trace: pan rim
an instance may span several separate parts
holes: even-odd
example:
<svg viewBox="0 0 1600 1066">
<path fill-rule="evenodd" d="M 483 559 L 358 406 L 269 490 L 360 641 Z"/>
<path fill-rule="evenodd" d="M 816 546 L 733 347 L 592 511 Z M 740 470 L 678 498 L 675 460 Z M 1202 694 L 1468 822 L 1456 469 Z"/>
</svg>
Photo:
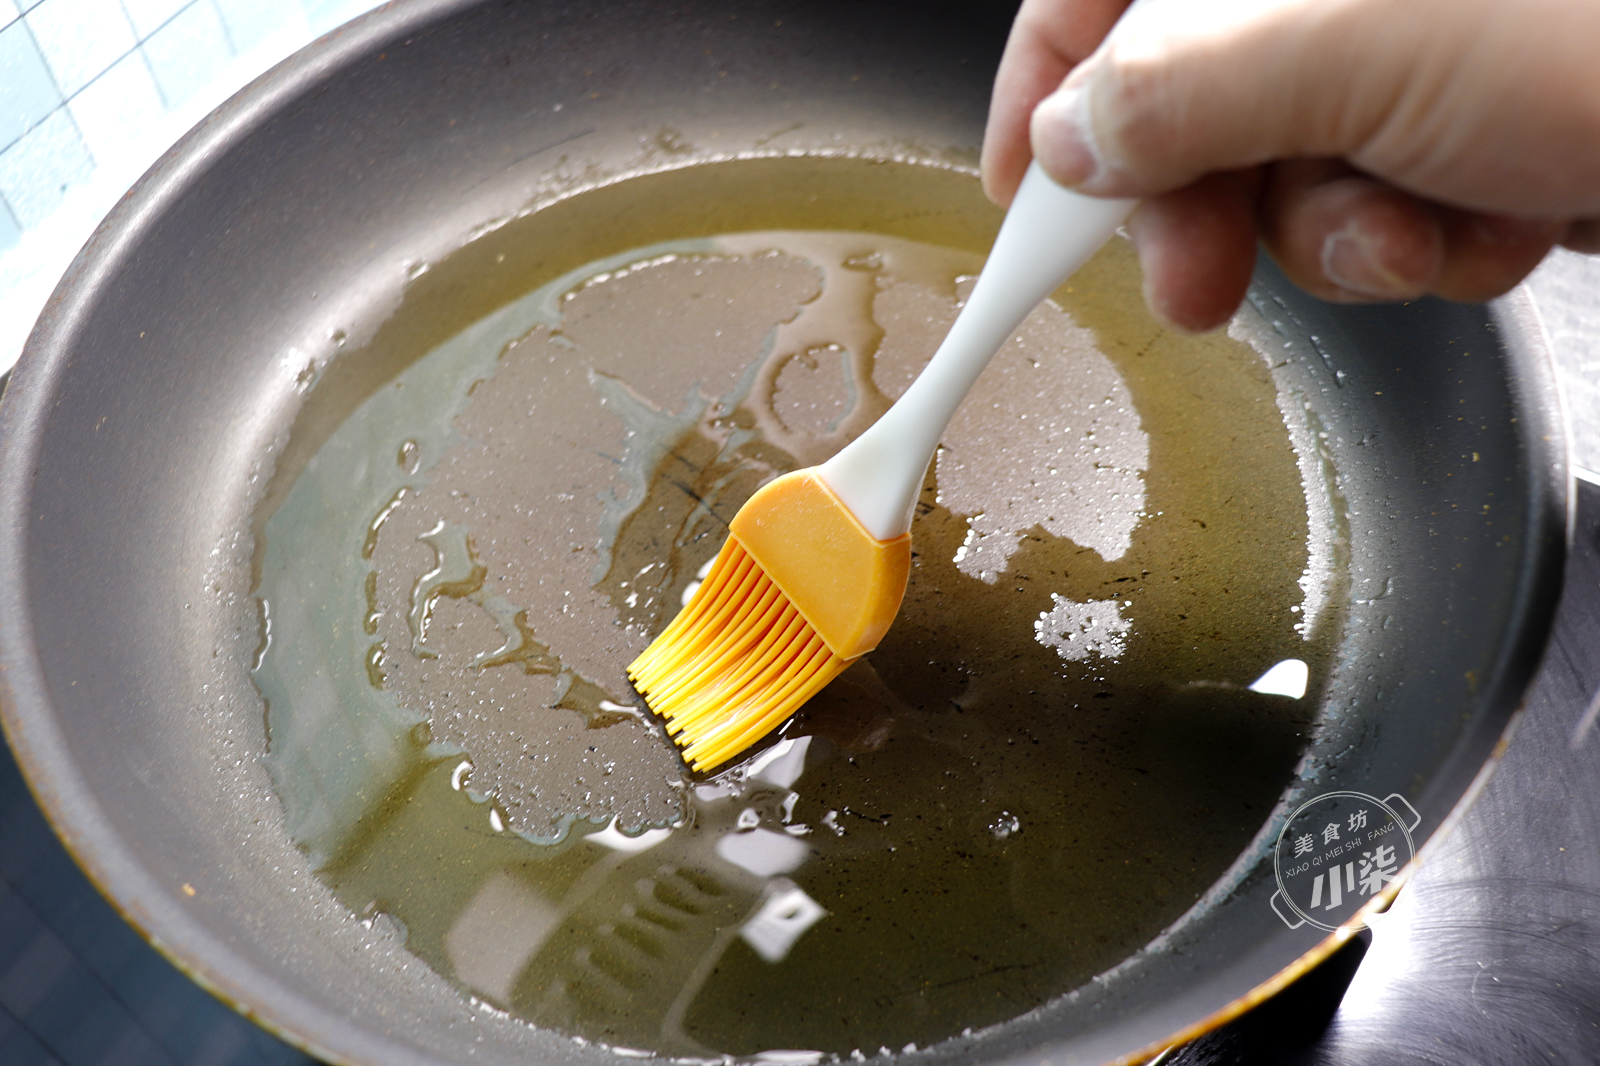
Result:
<svg viewBox="0 0 1600 1066">
<path fill-rule="evenodd" d="M 26 577 L 20 566 L 0 562 L 0 609 L 7 623 L 0 627 L 0 727 L 48 824 L 87 878 L 125 921 L 183 974 L 232 1009 L 295 1048 L 337 1066 L 377 1061 L 405 1066 L 448 1066 L 442 1060 L 365 1028 L 355 1028 L 235 952 L 193 918 L 133 854 L 110 823 L 75 764 L 53 714 L 27 714 L 22 708 L 51 706 L 35 649 Z M 18 565 L 25 556 L 33 460 L 54 390 L 70 363 L 70 339 L 115 265 L 132 255 L 145 231 L 213 162 L 264 120 L 314 93 L 324 75 L 358 62 L 377 47 L 473 5 L 474 0 L 389 0 L 308 44 L 252 81 L 189 130 L 143 174 L 93 231 L 49 297 L 5 386 L 0 412 L 0 558 Z"/>
<path fill-rule="evenodd" d="M 27 783 L 67 849 L 117 911 L 180 970 L 236 1010 L 307 1053 L 336 1062 L 441 1063 L 441 1059 L 363 1028 L 355 1028 L 246 960 L 185 913 L 180 901 L 138 861 L 113 828 L 70 757 L 65 739 L 52 716 L 22 710 L 50 706 L 48 690 L 34 647 L 27 582 L 20 565 L 27 549 L 33 462 L 51 399 L 70 361 L 70 338 L 115 264 L 135 252 L 141 234 L 205 167 L 266 116 L 293 104 L 327 72 L 356 61 L 380 44 L 474 4 L 474 0 L 396 0 L 321 39 L 250 84 L 171 148 L 107 217 L 75 259 L 34 328 L 0 414 L 0 564 L 0 610 L 8 621 L 0 630 L 0 725 L 25 771 Z M 1483 724 L 1493 749 L 1422 854 L 1434 849 L 1481 791 L 1515 725 L 1522 692 L 1545 646 L 1567 545 L 1530 538 L 1523 586 L 1529 593 L 1518 606 L 1518 639 L 1507 649 L 1508 669 L 1496 672 L 1495 722 Z M 1519 363 L 1541 379 L 1525 385 L 1540 404 L 1559 404 L 1547 345 L 1528 297 L 1520 291 L 1491 306 L 1508 346 L 1524 354 Z M 1137 1063 L 1181 1037 L 1190 1040 L 1260 1002 L 1336 950 L 1350 935 L 1343 930 L 1330 934 L 1276 975 L 1224 1009 L 1165 1040 L 1111 1061 Z M 1562 454 L 1539 489 L 1545 521 L 1570 531 L 1574 504 L 1568 464 Z"/>
</svg>

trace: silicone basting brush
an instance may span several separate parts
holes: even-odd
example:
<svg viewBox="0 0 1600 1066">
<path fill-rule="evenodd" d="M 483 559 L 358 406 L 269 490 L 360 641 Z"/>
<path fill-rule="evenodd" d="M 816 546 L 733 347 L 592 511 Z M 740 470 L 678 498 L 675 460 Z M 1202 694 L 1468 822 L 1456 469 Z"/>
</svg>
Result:
<svg viewBox="0 0 1600 1066">
<path fill-rule="evenodd" d="M 700 587 L 676 618 L 628 668 L 628 674 L 695 770 L 707 770 L 733 758 L 779 725 L 853 661 L 877 646 L 898 612 L 909 576 L 912 512 L 941 434 L 982 370 L 1035 306 L 1089 259 L 1125 219 L 1134 202 L 1085 197 L 1056 185 L 1035 163 L 1031 164 L 971 295 L 933 358 L 901 398 L 869 429 L 824 464 L 781 476 L 754 493 L 730 524 L 730 535 Z"/>
</svg>

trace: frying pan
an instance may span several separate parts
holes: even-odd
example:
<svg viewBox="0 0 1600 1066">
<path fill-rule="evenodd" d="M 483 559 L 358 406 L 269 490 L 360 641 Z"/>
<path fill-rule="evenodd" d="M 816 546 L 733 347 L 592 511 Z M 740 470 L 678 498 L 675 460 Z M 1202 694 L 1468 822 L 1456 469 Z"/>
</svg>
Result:
<svg viewBox="0 0 1600 1066">
<path fill-rule="evenodd" d="M 669 174 L 694 159 L 845 154 L 971 171 L 1009 9 L 985 4 L 737 0 L 579 4 L 422 0 L 380 8 L 291 58 L 213 114 L 148 172 L 83 249 L 42 315 L 0 408 L 0 685 L 6 733 L 51 821 L 95 882 L 161 950 L 216 994 L 313 1054 L 347 1063 L 603 1063 L 612 1056 L 475 1006 L 403 950 L 376 947 L 306 869 L 261 772 L 262 706 L 247 673 L 261 631 L 251 591 L 255 522 L 353 406 L 438 342 L 566 267 L 569 242 L 586 243 L 579 260 L 701 231 L 692 204 L 664 214 L 619 212 L 617 234 L 538 233 L 539 207 L 584 184 L 631 173 Z M 1543 646 L 1563 563 L 1569 515 L 1563 429 L 1539 326 L 1519 295 L 1482 308 L 1422 300 L 1401 306 L 1338 308 L 1307 299 L 1264 263 L 1251 296 L 1320 421 L 1346 511 L 1351 582 L 1336 666 L 1301 770 L 1261 829 L 1268 842 L 1297 803 L 1329 790 L 1397 793 L 1416 811 L 1418 843 L 1444 829 L 1482 781 Z M 1016 1022 L 906 1056 L 931 1061 L 1090 1063 L 1145 1053 L 1241 1010 L 1315 963 L 1348 935 L 1278 920 L 1270 858 L 1257 847 L 1154 949 Z M 766 215 L 830 229 L 891 212 L 773 189 Z M 981 248 L 994 213 L 944 220 Z"/>
</svg>

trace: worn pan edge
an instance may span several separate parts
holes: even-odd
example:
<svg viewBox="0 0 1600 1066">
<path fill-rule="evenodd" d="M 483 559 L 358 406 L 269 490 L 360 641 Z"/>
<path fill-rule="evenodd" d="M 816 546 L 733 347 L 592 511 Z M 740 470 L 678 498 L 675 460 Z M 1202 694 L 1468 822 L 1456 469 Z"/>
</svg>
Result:
<svg viewBox="0 0 1600 1066">
<path fill-rule="evenodd" d="M 25 557 L 35 454 L 54 388 L 69 366 L 72 341 L 100 289 L 133 252 L 147 229 L 180 197 L 210 162 L 265 120 L 314 91 L 328 73 L 358 62 L 378 44 L 427 27 L 473 0 L 392 0 L 319 38 L 251 82 L 180 138 L 124 195 L 77 254 L 36 320 L 0 406 L 0 601 L 0 728 L 53 832 L 99 892 L 138 933 L 181 972 L 231 1008 L 290 1045 L 336 1066 L 357 1066 L 362 1061 L 381 1061 L 399 1066 L 446 1066 L 440 1059 L 359 1029 L 252 965 L 185 913 L 180 903 L 122 843 L 70 756 L 63 734 L 53 721 L 19 715 L 18 706 L 48 704 L 47 688 L 34 655 L 26 576 L 18 562 Z"/>
<path fill-rule="evenodd" d="M 26 505 L 32 482 L 30 457 L 47 410 L 44 401 L 64 368 L 77 318 L 115 262 L 128 254 L 146 225 L 182 192 L 189 176 L 265 115 L 307 90 L 327 72 L 365 53 L 376 40 L 390 38 L 466 4 L 460 0 L 440 0 L 436 3 L 382 8 L 314 44 L 307 52 L 266 74 L 192 131 L 160 160 L 104 222 L 74 262 L 36 327 L 17 375 L 22 387 L 0 410 L 0 505 L 10 504 L 0 525 L 0 558 L 20 559 L 27 543 Z M 237 982 L 223 979 L 224 967 L 209 968 L 204 960 L 224 956 L 240 969 L 236 956 L 171 903 L 170 896 L 118 843 L 65 753 L 63 737 L 53 724 L 33 722 L 24 731 L 14 709 L 20 703 L 45 700 L 45 683 L 26 651 L 32 644 L 23 576 L 9 569 L 0 570 L 0 608 L 8 622 L 0 632 L 0 709 L 7 738 L 27 771 L 26 777 L 57 832 L 97 886 L 160 951 L 204 987 L 283 1038 L 318 1056 L 349 1062 L 333 1047 L 307 1035 L 306 1019 L 320 1014 L 316 1004 L 283 988 L 283 1001 L 295 1003 L 296 1030 L 282 1028 L 269 1006 L 255 1011 L 238 999 Z M 1465 811 L 1488 777 L 1514 719 L 1512 708 L 1543 648 L 1566 546 L 1531 540 L 1523 572 L 1534 575 L 1531 592 L 1519 606 L 1519 617 L 1545 618 L 1545 624 L 1520 628 L 1508 671 L 1498 673 L 1492 704 L 1508 708 L 1487 740 L 1496 748 L 1425 853 Z M 1187 1040 L 1240 1014 L 1322 960 L 1349 937 L 1343 929 L 1226 1009 L 1173 1036 Z M 1526 297 L 1510 297 L 1494 309 L 1509 342 L 1541 347 Z M 1571 509 L 1565 461 L 1556 456 L 1544 499 L 1551 514 L 1559 502 L 1567 511 L 1563 527 L 1570 529 Z M 436 1061 L 398 1044 L 350 1052 L 398 1063 Z M 187 931 L 169 942 L 149 932 L 157 926 Z M 1116 1061 L 1135 1062 L 1161 1049 L 1154 1045 Z M 1554 395 L 1553 381 L 1546 372 L 1534 389 Z M 77 840 L 100 841 L 93 853 L 74 846 Z M 250 986 L 255 999 L 272 981 L 264 979 Z M 39 783 L 44 777 L 62 784 L 46 794 Z M 330 1015 L 328 1031 L 350 1032 Z"/>
<path fill-rule="evenodd" d="M 1561 579 L 1575 531 L 1577 503 L 1571 467 L 1570 425 L 1556 377 L 1552 344 L 1527 286 L 1521 286 L 1487 305 L 1490 317 L 1512 355 L 1511 366 L 1525 373 L 1512 379 L 1513 394 L 1529 410 L 1541 412 L 1553 434 L 1527 435 L 1533 447 L 1528 468 L 1530 476 L 1543 472 L 1533 483 L 1536 505 L 1528 510 L 1521 587 L 1526 593 L 1516 608 L 1510 629 L 1517 634 L 1492 674 L 1496 680 L 1487 700 L 1490 710 L 1464 746 L 1478 752 L 1487 746 L 1459 799 L 1401 874 L 1359 912 L 1287 966 L 1223 1008 L 1164 1039 L 1114 1060 L 1106 1066 L 1136 1066 L 1232 1021 L 1279 993 L 1334 954 L 1365 926 L 1371 914 L 1386 912 L 1415 873 L 1443 849 L 1444 843 L 1485 790 L 1510 745 L 1526 709 L 1525 693 L 1546 651 L 1562 587 Z M 1467 755 L 1459 750 L 1452 762 L 1459 767 Z M 1560 530 L 1560 535 L 1534 535 L 1544 530 Z"/>
</svg>

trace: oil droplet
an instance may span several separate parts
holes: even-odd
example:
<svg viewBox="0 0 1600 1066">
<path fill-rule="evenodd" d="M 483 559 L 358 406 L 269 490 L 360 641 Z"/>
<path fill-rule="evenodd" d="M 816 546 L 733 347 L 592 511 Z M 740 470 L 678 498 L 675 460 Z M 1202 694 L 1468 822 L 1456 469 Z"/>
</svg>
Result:
<svg viewBox="0 0 1600 1066">
<path fill-rule="evenodd" d="M 411 491 L 410 487 L 401 487 L 378 512 L 368 525 L 362 548 L 362 559 L 370 561 L 376 548 L 378 537 L 384 523 Z"/>
<path fill-rule="evenodd" d="M 366 613 L 363 619 L 363 632 L 369 636 L 376 635 L 383 613 L 378 601 L 378 575 L 376 570 L 369 570 L 363 583 L 367 607 Z"/>
<path fill-rule="evenodd" d="M 506 665 L 519 664 L 527 674 L 554 674 L 560 670 L 560 662 L 545 645 L 537 640 L 529 623 L 526 610 L 521 610 L 513 616 L 514 636 L 498 649 L 487 654 L 477 665 L 485 669 Z"/>
<path fill-rule="evenodd" d="M 462 526 L 440 521 L 435 528 L 418 538 L 435 550 L 436 564 L 433 569 L 420 576 L 413 588 L 408 621 L 411 629 L 413 654 L 419 658 L 434 658 L 437 654 L 425 646 L 427 632 L 435 604 L 440 597 L 463 598 L 482 589 L 488 571 L 476 558 L 468 531 Z"/>
<path fill-rule="evenodd" d="M 821 1051 L 924 1045 L 999 1021 L 1081 985 L 1177 919 L 1248 843 L 1252 826 L 1221 829 L 1157 790 L 1130 788 L 1128 765 L 1190 783 L 1214 808 L 1270 807 L 1299 754 L 1289 729 L 1269 729 L 1247 771 L 1214 775 L 1220 758 L 1202 723 L 1218 716 L 1299 725 L 1302 706 L 1244 689 L 1248 674 L 1302 644 L 1286 610 L 1304 563 L 1291 530 L 1270 562 L 1204 554 L 1243 532 L 1255 546 L 1249 515 L 1206 478 L 1262 483 L 1293 503 L 1295 468 L 1255 353 L 1233 342 L 1164 339 L 1162 358 L 1131 357 L 1164 336 L 1145 316 L 1135 283 L 1103 296 L 1119 268 L 1114 248 L 1074 286 L 1082 303 L 1042 315 L 1044 335 L 1009 344 L 1007 379 L 963 439 L 947 439 L 917 509 L 919 553 L 902 617 L 883 645 L 801 712 L 784 739 L 709 782 L 683 778 L 624 691 L 602 681 L 676 611 L 682 594 L 725 536 L 727 519 L 763 479 L 827 456 L 885 407 L 932 350 L 977 256 L 865 233 L 747 233 L 643 250 L 587 269 L 522 309 L 539 308 L 486 353 L 494 382 L 447 415 L 471 447 L 454 446 L 382 524 L 372 561 L 379 583 L 362 604 L 358 571 L 340 616 L 435 657 L 390 656 L 385 696 L 425 712 L 441 746 L 417 749 L 411 774 L 326 875 L 355 914 L 380 898 L 416 931 L 416 952 L 470 995 L 594 1043 L 692 1055 L 707 1048 L 776 1063 L 816 1062 Z M 886 990 L 853 956 L 908 958 L 925 984 L 860 1021 L 839 1023 L 819 1003 L 873 1003 Z M 409 477 L 412 458 L 392 446 L 396 424 L 425 441 L 439 440 L 432 421 L 377 423 L 369 467 Z M 1123 866 L 1128 844 L 1156 851 L 1181 839 L 1198 860 L 1161 876 Z M 1228 434 L 1207 436 L 1212 419 L 1175 434 L 1173 413 L 1194 406 L 1192 388 L 1214 388 Z M 1064 406 L 1052 389 L 1057 358 L 1086 360 L 1092 382 Z M 1231 680 L 1186 688 L 1202 633 L 1227 632 L 1202 664 Z M 1094 506 L 1071 510 L 1079 474 L 1092 479 Z M 618 813 L 630 790 L 670 801 Z M 425 849 L 452 871 L 449 880 L 416 868 Z M 1194 564 L 1179 584 L 1161 560 L 1179 557 Z M 405 372 L 407 397 L 433 354 Z M 1212 523 L 1201 539 L 1187 523 L 1190 512 Z M 1325 639 L 1307 657 L 1321 677 Z M 1122 610 L 1140 604 L 1139 633 Z"/>
<path fill-rule="evenodd" d="M 385 685 L 385 677 L 382 671 L 385 654 L 384 646 L 381 641 L 370 646 L 365 661 L 366 672 L 370 684 L 377 689 L 383 689 Z"/>
</svg>

